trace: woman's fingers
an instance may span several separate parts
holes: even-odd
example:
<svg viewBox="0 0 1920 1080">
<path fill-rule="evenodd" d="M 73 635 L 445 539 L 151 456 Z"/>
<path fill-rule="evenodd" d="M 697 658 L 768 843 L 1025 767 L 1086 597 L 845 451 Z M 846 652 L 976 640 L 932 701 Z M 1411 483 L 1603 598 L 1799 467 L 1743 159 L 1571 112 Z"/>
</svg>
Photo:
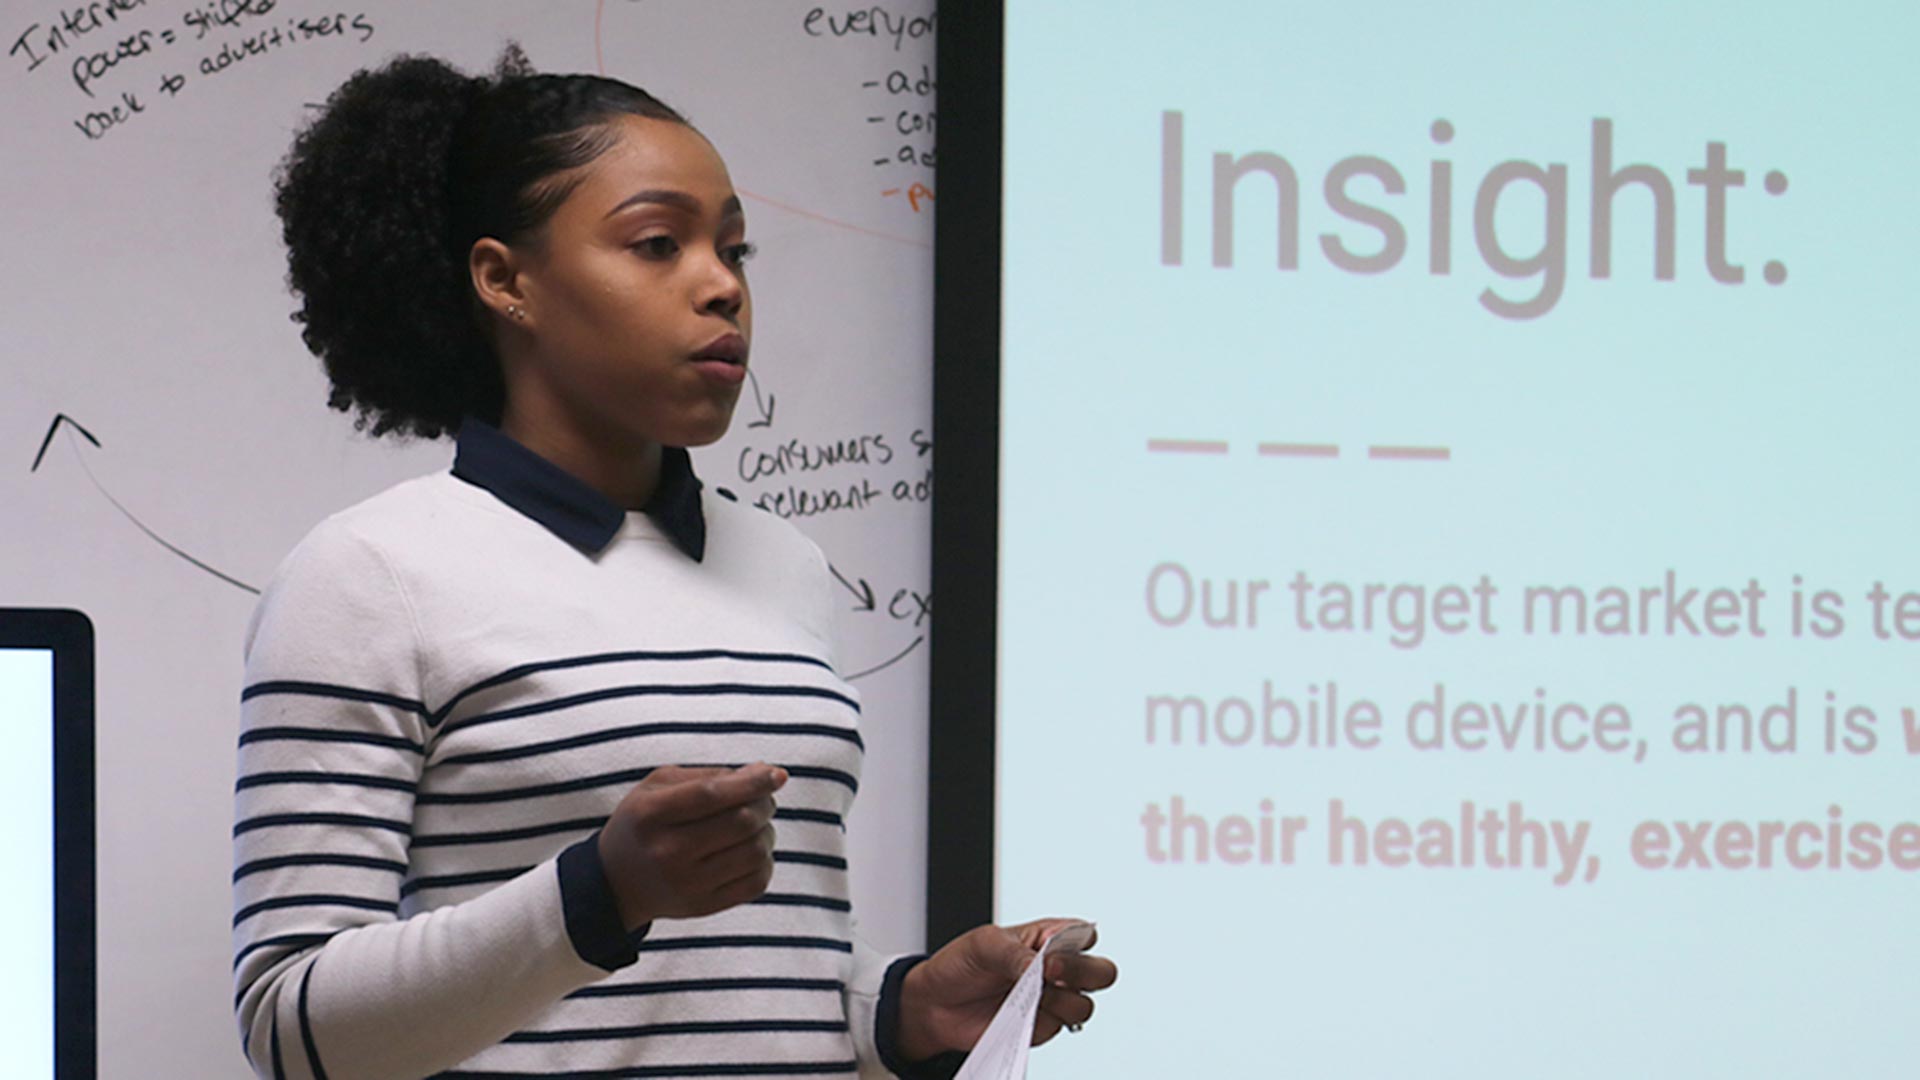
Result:
<svg viewBox="0 0 1920 1080">
<path fill-rule="evenodd" d="M 631 928 L 660 917 L 684 917 L 712 913 L 761 896 L 772 876 L 774 794 L 788 779 L 785 769 L 757 763 L 737 768 L 668 767 L 655 770 L 626 793 L 597 839 L 602 868 L 619 903 L 622 920 Z"/>
<path fill-rule="evenodd" d="M 1047 988 L 1041 996 L 1040 1010 L 1065 1024 L 1077 1025 L 1085 1023 L 1092 1016 L 1095 1007 L 1093 999 L 1081 992 L 1056 988 Z"/>
<path fill-rule="evenodd" d="M 749 803 L 734 806 L 706 818 L 674 826 L 677 833 L 676 841 L 692 858 L 701 859 L 731 848 L 754 837 L 770 826 L 776 806 L 771 798 L 762 798 Z"/>
<path fill-rule="evenodd" d="M 1091 998 L 1077 991 L 1048 987 L 1042 994 L 1036 1016 L 1033 1045 L 1039 1045 L 1054 1037 L 1063 1026 L 1077 1026 L 1086 1023 L 1093 1014 L 1094 1004 Z"/>
<path fill-rule="evenodd" d="M 1006 928 L 1013 933 L 1031 950 L 1038 950 L 1046 940 L 1059 930 L 1082 923 L 1080 919 L 1055 917 L 1036 920 Z M 1097 930 L 1090 927 L 1088 941 L 1086 947 L 1090 948 L 1097 940 Z"/>
<path fill-rule="evenodd" d="M 1084 954 L 1065 954 L 1049 958 L 1045 975 L 1047 984 L 1083 991 L 1094 991 L 1108 988 L 1117 981 L 1117 965 L 1106 957 Z"/>
<path fill-rule="evenodd" d="M 756 834 L 741 840 L 731 846 L 707 855 L 695 865 L 695 879 L 708 889 L 713 890 L 741 878 L 765 871 L 770 877 L 773 866 L 772 854 L 775 848 L 775 829 L 768 824 Z"/>
</svg>

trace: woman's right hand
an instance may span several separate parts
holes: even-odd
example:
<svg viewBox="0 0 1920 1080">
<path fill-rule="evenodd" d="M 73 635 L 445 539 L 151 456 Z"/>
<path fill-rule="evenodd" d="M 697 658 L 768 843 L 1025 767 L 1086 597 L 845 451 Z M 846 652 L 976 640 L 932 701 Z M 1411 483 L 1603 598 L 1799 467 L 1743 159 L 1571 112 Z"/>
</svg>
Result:
<svg viewBox="0 0 1920 1080">
<path fill-rule="evenodd" d="M 662 766 L 625 793 L 596 841 L 603 869 L 629 931 L 658 918 L 682 918 L 712 914 L 762 896 L 770 882 L 774 863 L 773 795 L 789 778 L 783 768 L 757 763 L 733 769 Z"/>
</svg>

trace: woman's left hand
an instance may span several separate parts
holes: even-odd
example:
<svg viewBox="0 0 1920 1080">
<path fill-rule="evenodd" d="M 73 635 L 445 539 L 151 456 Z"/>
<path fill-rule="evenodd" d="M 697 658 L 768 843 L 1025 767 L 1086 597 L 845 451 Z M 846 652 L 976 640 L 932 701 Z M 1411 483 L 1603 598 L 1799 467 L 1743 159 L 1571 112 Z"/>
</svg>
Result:
<svg viewBox="0 0 1920 1080">
<path fill-rule="evenodd" d="M 950 1050 L 971 1050 L 1008 993 L 1050 934 L 1077 921 L 1054 917 L 1010 927 L 980 926 L 958 937 L 909 971 L 902 985 L 898 1046 L 905 1059 L 916 1062 Z M 1055 1036 L 1063 1026 L 1084 1024 L 1094 1011 L 1088 993 L 1111 986 L 1117 978 L 1117 965 L 1102 956 L 1064 953 L 1048 957 L 1043 975 L 1046 984 L 1039 1005 L 1031 1043 L 1038 1046 Z"/>
</svg>

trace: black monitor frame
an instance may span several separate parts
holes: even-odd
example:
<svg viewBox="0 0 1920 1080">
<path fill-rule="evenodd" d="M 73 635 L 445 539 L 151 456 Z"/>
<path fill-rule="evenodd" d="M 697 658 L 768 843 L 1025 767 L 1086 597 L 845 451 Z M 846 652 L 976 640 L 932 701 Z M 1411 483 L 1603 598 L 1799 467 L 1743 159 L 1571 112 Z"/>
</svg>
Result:
<svg viewBox="0 0 1920 1080">
<path fill-rule="evenodd" d="M 97 967 L 95 845 L 95 674 L 93 625 L 84 614 L 72 610 L 0 608 L 0 648 L 43 649 L 53 652 L 53 782 L 55 1075 L 61 1080 L 90 1080 L 97 1074 Z"/>
<path fill-rule="evenodd" d="M 1000 400 L 1002 131 L 1004 6 L 1002 0 L 975 0 L 942 11 L 937 51 L 940 121 L 937 132 L 934 340 L 935 497 L 933 501 L 932 592 L 941 603 L 931 641 L 927 895 L 927 942 L 934 947 L 994 917 L 995 760 Z"/>
</svg>

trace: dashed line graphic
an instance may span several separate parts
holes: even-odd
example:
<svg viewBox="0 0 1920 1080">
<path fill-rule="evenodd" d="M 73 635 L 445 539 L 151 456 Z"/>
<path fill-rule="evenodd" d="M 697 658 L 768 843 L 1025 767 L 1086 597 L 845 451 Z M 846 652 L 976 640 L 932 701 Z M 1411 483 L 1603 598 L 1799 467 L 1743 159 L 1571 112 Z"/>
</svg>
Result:
<svg viewBox="0 0 1920 1080">
<path fill-rule="evenodd" d="M 1261 456 L 1332 458 L 1339 456 L 1339 447 L 1335 444 L 1311 443 L 1279 443 L 1263 442 L 1258 445 L 1257 450 Z"/>
<path fill-rule="evenodd" d="M 1374 445 L 1368 447 L 1368 457 L 1377 460 L 1431 461 L 1445 461 L 1451 458 L 1450 448 L 1441 447 Z"/>
<path fill-rule="evenodd" d="M 1229 447 L 1228 443 L 1224 441 L 1193 440 L 1185 439 L 1149 439 L 1147 445 L 1148 452 L 1195 454 L 1227 454 Z"/>
<path fill-rule="evenodd" d="M 1451 447 L 1391 444 L 1371 444 L 1366 447 L 1367 459 L 1379 461 L 1425 462 L 1443 462 L 1452 460 Z M 1146 449 L 1150 454 L 1227 455 L 1230 451 L 1230 441 L 1222 440 L 1160 437 L 1146 439 Z M 1341 455 L 1341 447 L 1334 443 L 1300 442 L 1261 442 L 1256 445 L 1257 454 L 1262 457 L 1320 459 L 1338 459 Z"/>
</svg>

